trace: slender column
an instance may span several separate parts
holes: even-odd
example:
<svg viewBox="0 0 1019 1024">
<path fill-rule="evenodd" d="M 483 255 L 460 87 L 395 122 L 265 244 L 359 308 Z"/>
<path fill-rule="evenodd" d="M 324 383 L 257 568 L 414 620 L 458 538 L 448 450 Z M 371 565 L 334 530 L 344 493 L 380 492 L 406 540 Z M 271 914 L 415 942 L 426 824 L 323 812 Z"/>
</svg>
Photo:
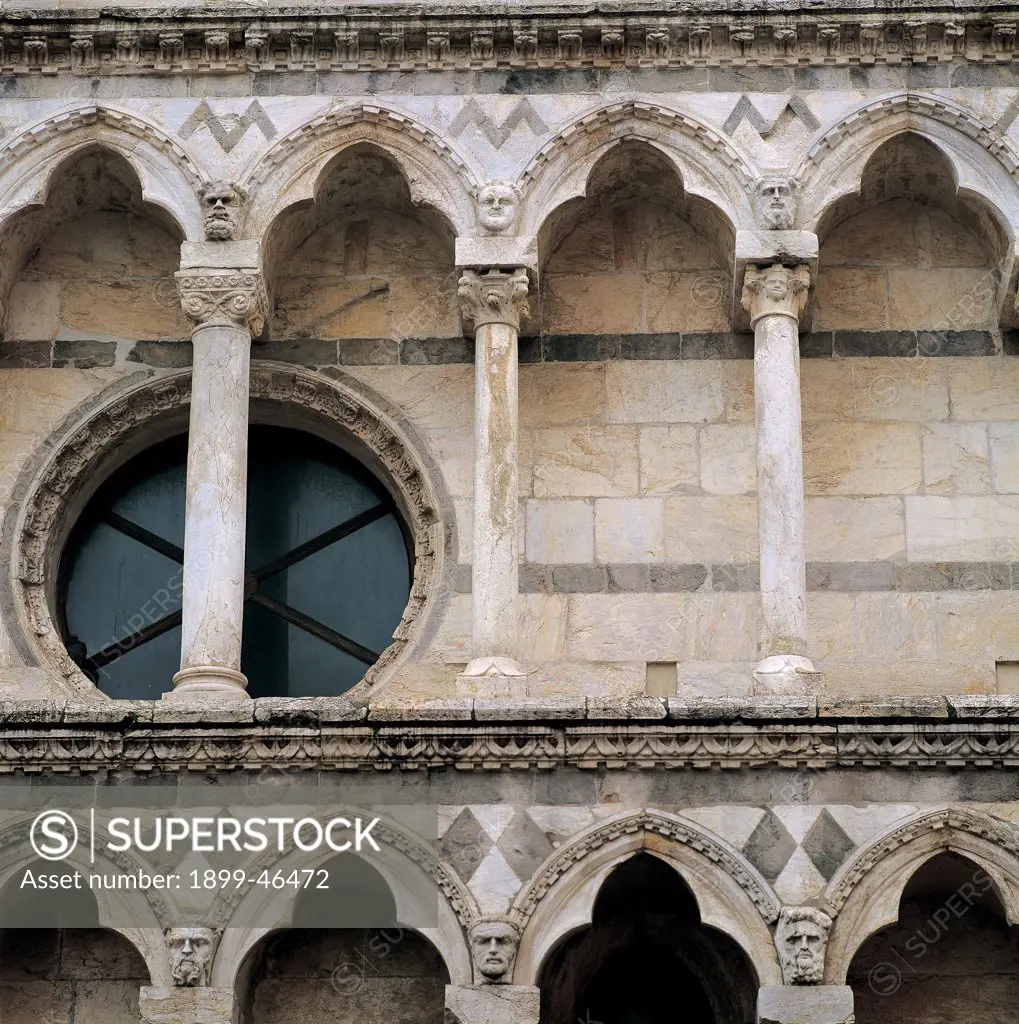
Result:
<svg viewBox="0 0 1019 1024">
<path fill-rule="evenodd" d="M 246 679 L 240 670 L 245 573 L 246 479 L 251 335 L 261 333 L 268 307 L 264 284 L 257 269 L 212 270 L 195 268 L 176 274 L 183 308 L 195 325 L 192 334 L 194 350 L 188 457 L 183 586 L 183 610 L 181 669 L 174 677 L 174 695 L 245 697 Z"/>
<path fill-rule="evenodd" d="M 785 267 L 777 263 L 769 267 L 747 266 L 742 301 L 750 313 L 755 336 L 754 377 L 760 565 L 760 657 L 754 678 L 765 693 L 796 693 L 817 685 L 819 679 L 806 652 L 806 571 L 798 326 L 811 282 L 807 266 Z"/>
<path fill-rule="evenodd" d="M 519 695 L 525 674 L 518 664 L 518 429 L 517 344 L 520 319 L 525 313 L 529 285 L 526 270 L 519 268 L 508 270 L 465 270 L 458 287 L 463 318 L 475 325 L 475 462 L 473 519 L 471 660 L 457 684 L 462 693 L 476 692 L 471 681 L 486 677 L 485 692 L 499 691 L 498 679 L 506 680 L 503 690 Z"/>
</svg>

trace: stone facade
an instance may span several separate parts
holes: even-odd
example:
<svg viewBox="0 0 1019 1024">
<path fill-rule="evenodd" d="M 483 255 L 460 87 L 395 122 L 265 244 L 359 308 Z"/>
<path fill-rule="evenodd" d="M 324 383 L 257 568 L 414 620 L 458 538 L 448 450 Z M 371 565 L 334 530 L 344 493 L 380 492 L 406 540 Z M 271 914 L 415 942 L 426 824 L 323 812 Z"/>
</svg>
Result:
<svg viewBox="0 0 1019 1024">
<path fill-rule="evenodd" d="M 1019 105 L 1015 11 L 961 2 L 949 14 L 906 0 L 891 14 L 866 5 L 720 4 L 702 15 L 626 0 L 605 12 L 519 0 L 500 8 L 319 5 L 156 9 L 10 0 L 0 27 L 0 767 L 3 781 L 41 791 L 56 779 L 102 791 L 143 777 L 169 786 L 338 778 L 356 795 L 378 776 L 438 809 L 438 834 L 427 854 L 390 836 L 387 882 L 401 908 L 427 860 L 442 891 L 436 927 L 260 930 L 235 919 L 167 921 L 132 930 L 53 928 L 0 933 L 0 1022 L 199 1024 L 392 1020 L 415 1024 L 561 1024 L 673 1019 L 677 1001 L 713 1024 L 998 1024 L 1019 1000 L 1019 573 Z M 309 679 L 300 696 L 248 699 L 243 650 L 249 424 L 303 428 L 347 452 L 381 480 L 406 529 L 410 595 L 391 639 L 343 696 Z M 172 579 L 120 619 L 144 630 L 182 593 L 180 670 L 156 682 L 166 700 L 112 700 L 76 653 L 63 616 L 66 555 L 87 504 L 118 468 L 167 438 L 188 437 L 184 538 Z M 0 927 L 7 884 L 22 867 L 16 828 L 0 815 Z"/>
</svg>

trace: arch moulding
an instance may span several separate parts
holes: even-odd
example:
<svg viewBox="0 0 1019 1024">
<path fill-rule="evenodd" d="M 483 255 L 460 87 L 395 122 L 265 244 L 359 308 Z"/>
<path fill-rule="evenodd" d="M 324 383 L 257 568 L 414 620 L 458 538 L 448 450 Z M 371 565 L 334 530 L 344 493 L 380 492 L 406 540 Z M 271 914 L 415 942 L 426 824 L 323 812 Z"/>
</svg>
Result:
<svg viewBox="0 0 1019 1024">
<path fill-rule="evenodd" d="M 475 216 L 471 194 L 481 183 L 460 154 L 442 138 L 407 114 L 375 105 L 361 103 L 332 110 L 313 119 L 283 137 L 256 160 L 239 182 L 252 198 L 241 232 L 248 237 L 264 239 L 275 218 L 289 206 L 314 199 L 326 168 L 342 151 L 360 143 L 372 144 L 396 161 L 406 179 L 413 203 L 432 207 L 445 216 L 457 235 L 471 235 Z"/>
<path fill-rule="evenodd" d="M 760 984 L 781 984 L 781 976 L 769 926 L 777 919 L 781 904 L 767 882 L 737 850 L 702 826 L 667 812 L 649 810 L 626 814 L 595 825 L 552 854 L 514 900 L 509 913 L 519 921 L 523 932 L 514 974 L 515 984 L 536 985 L 543 963 L 553 947 L 569 933 L 590 924 L 596 895 L 612 870 L 633 855 L 642 851 L 656 856 L 674 868 L 692 890 L 698 904 L 702 923 L 725 933 L 739 944 L 756 970 Z"/>
<path fill-rule="evenodd" d="M 78 149 L 97 144 L 119 154 L 130 164 L 141 184 L 143 199 L 164 210 L 179 226 L 189 240 L 204 240 L 204 222 L 196 192 L 205 176 L 181 144 L 161 128 L 136 114 L 97 104 L 91 104 L 70 109 L 29 126 L 0 146 L 0 231 L 10 217 L 26 206 L 44 204 L 52 171 Z"/>
<path fill-rule="evenodd" d="M 9 610 L 12 637 L 27 664 L 47 666 L 63 696 L 86 701 L 107 700 L 67 655 L 54 614 L 59 555 L 75 519 L 102 481 L 135 454 L 165 438 L 186 431 L 191 392 L 191 370 L 117 384 L 70 416 L 42 446 L 40 455 L 21 473 L 3 527 L 4 544 L 12 551 L 10 570 L 0 594 L 0 606 Z M 410 655 L 417 640 L 431 630 L 452 590 L 448 577 L 456 541 L 450 501 L 440 474 L 419 438 L 387 401 L 360 382 L 337 371 L 327 376 L 287 365 L 255 360 L 251 375 L 252 420 L 257 422 L 259 408 L 288 423 L 296 422 L 340 445 L 349 444 L 357 455 L 379 474 L 405 516 L 413 541 L 415 561 L 411 592 L 393 640 L 348 696 L 361 699 L 376 691 Z"/>
<path fill-rule="evenodd" d="M 972 112 L 947 99 L 914 93 L 899 93 L 858 105 L 834 124 L 818 132 L 793 175 L 800 183 L 803 227 L 813 230 L 828 207 L 843 198 L 860 190 L 864 168 L 879 146 L 898 134 L 913 132 L 935 144 L 950 162 L 960 193 L 992 205 L 1001 221 L 1009 226 L 1014 241 L 1019 222 L 1019 150 L 1010 140 Z"/>
<path fill-rule="evenodd" d="M 844 984 L 852 959 L 866 940 L 877 931 L 897 921 L 902 894 L 913 875 L 926 862 L 941 853 L 953 852 L 970 860 L 989 876 L 1010 925 L 1019 924 L 1019 828 L 972 809 L 952 807 L 915 815 L 866 845 L 835 874 L 824 895 L 835 922 L 827 949 L 825 975 L 827 984 Z"/>
<path fill-rule="evenodd" d="M 718 131 L 686 113 L 647 102 L 627 101 L 599 108 L 576 119 L 542 147 L 521 174 L 520 185 L 525 201 L 520 233 L 536 234 L 549 215 L 566 201 L 585 195 L 587 180 L 596 163 L 614 145 L 628 140 L 645 141 L 661 151 L 675 167 L 686 192 L 708 201 L 723 213 L 733 229 L 753 225 L 750 197 L 758 173 L 752 161 Z"/>
</svg>

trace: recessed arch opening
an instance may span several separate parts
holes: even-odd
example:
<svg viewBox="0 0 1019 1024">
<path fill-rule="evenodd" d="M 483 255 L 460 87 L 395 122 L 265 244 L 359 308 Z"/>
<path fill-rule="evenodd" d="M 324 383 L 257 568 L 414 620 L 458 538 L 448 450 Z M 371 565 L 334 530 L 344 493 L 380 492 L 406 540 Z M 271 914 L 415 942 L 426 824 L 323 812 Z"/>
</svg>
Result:
<svg viewBox="0 0 1019 1024">
<path fill-rule="evenodd" d="M 3 339 L 11 341 L 48 341 L 58 337 L 186 340 L 191 331 L 179 303 L 173 276 L 179 265 L 183 229 L 163 207 L 144 200 L 137 173 L 125 157 L 98 142 L 81 146 L 52 169 L 38 203 L 21 209 L 6 223 L 0 236 L 0 308 L 4 308 Z"/>
<path fill-rule="evenodd" d="M 346 147 L 326 164 L 317 178 L 313 199 L 296 202 L 276 216 L 266 234 L 265 251 L 266 273 L 275 297 L 275 312 L 271 328 L 273 338 L 329 341 L 345 339 L 376 340 L 459 336 L 453 230 L 446 218 L 434 208 L 414 201 L 406 175 L 396 159 L 376 145 L 364 142 Z"/>
<path fill-rule="evenodd" d="M 540 332 L 550 334 L 659 333 L 728 330 L 734 233 L 725 215 L 707 200 L 687 193 L 673 161 L 654 144 L 629 138 L 617 143 L 601 156 L 588 175 L 585 194 L 562 203 L 543 222 L 538 237 L 541 278 Z"/>
<path fill-rule="evenodd" d="M 641 851 L 620 864 L 607 877 L 596 897 L 590 924 L 564 937 L 547 955 L 540 972 L 542 1024 L 571 1024 L 575 1020 L 601 1020 L 632 1024 L 663 1024 L 676 1020 L 676 1006 L 683 1006 L 684 1019 L 704 1024 L 744 1024 L 754 1018 L 758 985 L 756 973 L 745 953 L 727 934 L 702 924 L 695 896 L 680 874 L 659 858 Z"/>
<path fill-rule="evenodd" d="M 929 858 L 913 874 L 901 894 L 898 921 L 879 930 L 862 944 L 850 963 L 847 982 L 854 990 L 857 1024 L 910 1024 L 917 1020 L 969 1021 L 1001 1019 L 1003 1008 L 1019 1003 L 1019 927 L 1009 926 L 992 877 L 974 861 L 955 852 L 943 851 Z"/>
<path fill-rule="evenodd" d="M 989 202 L 959 187 L 952 164 L 937 145 L 915 132 L 902 132 L 885 141 L 867 160 L 858 191 L 833 203 L 819 218 L 817 232 L 820 242 L 818 283 L 813 295 L 813 330 L 930 330 L 959 331 L 996 328 L 999 293 L 1009 282 L 1003 263 L 1009 249 L 1009 230 Z"/>
</svg>

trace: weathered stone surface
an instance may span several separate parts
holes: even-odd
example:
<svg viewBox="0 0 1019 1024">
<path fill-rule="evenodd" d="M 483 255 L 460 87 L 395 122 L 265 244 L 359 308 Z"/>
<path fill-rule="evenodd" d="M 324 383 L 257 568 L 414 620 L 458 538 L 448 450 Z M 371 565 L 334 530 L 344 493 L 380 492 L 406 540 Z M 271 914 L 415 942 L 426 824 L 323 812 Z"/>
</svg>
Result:
<svg viewBox="0 0 1019 1024">
<path fill-rule="evenodd" d="M 539 990 L 533 987 L 517 985 L 478 985 L 474 986 L 446 986 L 446 1010 L 461 1024 L 537 1024 L 539 1017 Z"/>
<path fill-rule="evenodd" d="M 794 986 L 762 986 L 758 1000 L 758 1024 L 855 1024 L 853 990 L 847 986 L 798 985 Z"/>
</svg>

